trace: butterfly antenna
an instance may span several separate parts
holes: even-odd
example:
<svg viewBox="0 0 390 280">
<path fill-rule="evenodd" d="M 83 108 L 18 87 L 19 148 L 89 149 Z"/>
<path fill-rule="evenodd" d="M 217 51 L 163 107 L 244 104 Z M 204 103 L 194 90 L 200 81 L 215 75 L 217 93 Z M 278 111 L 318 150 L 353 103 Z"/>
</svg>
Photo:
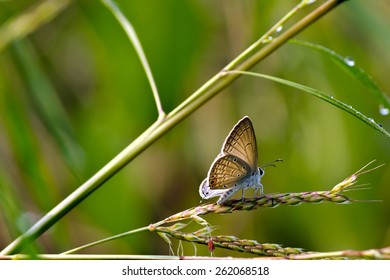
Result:
<svg viewBox="0 0 390 280">
<path fill-rule="evenodd" d="M 275 163 L 279 162 L 283 162 L 283 160 L 281 159 L 277 159 L 275 160 L 274 160 L 263 165 L 260 167 L 262 168 L 270 166 L 276 167 L 276 164 Z"/>
</svg>

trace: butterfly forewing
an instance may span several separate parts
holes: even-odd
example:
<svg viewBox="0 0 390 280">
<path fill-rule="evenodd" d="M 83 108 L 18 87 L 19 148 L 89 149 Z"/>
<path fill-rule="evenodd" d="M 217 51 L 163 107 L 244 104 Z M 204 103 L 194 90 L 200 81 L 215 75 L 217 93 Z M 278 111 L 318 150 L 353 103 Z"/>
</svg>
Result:
<svg viewBox="0 0 390 280">
<path fill-rule="evenodd" d="M 224 153 L 233 155 L 239 158 L 248 163 L 252 170 L 256 170 L 258 162 L 257 146 L 255 134 L 251 121 L 248 117 L 244 117 L 243 119 L 239 121 L 235 127 L 232 130 L 229 135 L 226 139 L 222 151 Z"/>
<path fill-rule="evenodd" d="M 234 155 L 226 155 L 217 159 L 214 163 L 210 170 L 208 178 L 209 182 L 210 189 L 220 189 L 231 188 L 236 184 L 243 179 L 247 177 L 251 169 L 249 165 L 245 161 Z"/>
</svg>

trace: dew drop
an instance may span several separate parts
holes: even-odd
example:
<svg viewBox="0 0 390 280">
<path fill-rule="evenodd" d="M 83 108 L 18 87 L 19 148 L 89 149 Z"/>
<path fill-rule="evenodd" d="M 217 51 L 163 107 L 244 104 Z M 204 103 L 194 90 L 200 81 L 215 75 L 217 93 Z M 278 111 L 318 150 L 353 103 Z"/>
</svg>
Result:
<svg viewBox="0 0 390 280">
<path fill-rule="evenodd" d="M 370 122 L 375 123 L 374 119 L 372 118 L 368 118 L 368 119 Z"/>
<path fill-rule="evenodd" d="M 351 67 L 355 66 L 355 62 L 353 58 L 349 56 L 348 56 L 344 58 L 344 62 L 349 66 Z"/>
<path fill-rule="evenodd" d="M 283 26 L 279 26 L 275 31 L 277 33 L 281 32 L 283 30 Z"/>
<path fill-rule="evenodd" d="M 379 113 L 384 116 L 386 116 L 390 113 L 390 109 L 386 107 L 383 106 L 385 105 L 380 105 L 379 108 Z"/>
<path fill-rule="evenodd" d="M 311 4 L 317 1 L 315 0 L 307 0 L 306 2 L 306 6 L 307 5 Z"/>
<path fill-rule="evenodd" d="M 268 36 L 263 42 L 264 43 L 268 43 L 274 39 L 272 36 Z"/>
</svg>

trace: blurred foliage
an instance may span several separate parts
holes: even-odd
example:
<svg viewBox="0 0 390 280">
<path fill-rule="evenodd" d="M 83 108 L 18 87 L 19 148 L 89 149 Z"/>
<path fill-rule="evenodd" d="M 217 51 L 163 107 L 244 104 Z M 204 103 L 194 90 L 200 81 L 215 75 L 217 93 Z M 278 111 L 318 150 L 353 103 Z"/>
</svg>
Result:
<svg viewBox="0 0 390 280">
<path fill-rule="evenodd" d="M 156 119 L 157 114 L 151 92 L 138 58 L 122 29 L 107 9 L 99 1 L 74 1 L 52 20 L 7 46 L 0 54 L 0 246 L 1 249 L 91 176 L 132 141 Z M 41 251 L 55 253 L 102 238 L 150 224 L 199 203 L 198 187 L 231 128 L 243 115 L 250 115 L 257 133 L 260 165 L 277 158 L 283 158 L 285 162 L 274 168 L 268 167 L 262 181 L 266 192 L 292 192 L 329 189 L 371 160 L 376 158 L 378 163 L 388 163 L 390 152 L 389 139 L 346 113 L 294 89 L 265 80 L 251 77 L 242 77 L 144 152 L 128 166 L 70 213 L 36 242 Z M 228 0 L 202 1 L 118 1 L 116 1 L 136 29 L 154 74 L 165 111 L 169 112 L 261 35 L 299 1 Z M 390 170 L 388 165 L 359 178 L 359 183 L 369 183 L 368 189 L 348 194 L 356 199 L 382 199 L 382 203 L 355 203 L 348 205 L 302 205 L 298 207 L 283 207 L 208 217 L 209 223 L 220 226 L 216 233 L 320 251 L 385 247 L 390 244 L 389 197 Z M 301 34 L 298 39 L 320 44 L 343 55 L 353 57 L 355 63 L 373 77 L 381 88 L 389 92 L 390 38 L 388 31 L 390 7 L 386 0 L 372 1 L 355 0 L 346 2 Z M 364 86 L 347 75 L 324 56 L 294 43 L 281 48 L 252 70 L 284 78 L 324 91 L 371 117 L 390 130 L 390 116 L 380 114 L 380 105 Z M 168 254 L 168 247 L 160 237 L 150 232 L 89 249 L 93 253 Z M 0 26 L 34 6 L 35 1 L 5 1 L 0 3 Z M 186 244 L 184 254 L 194 254 L 192 245 Z M 213 255 L 220 256 L 233 254 L 219 249 Z M 207 248 L 198 248 L 198 254 L 207 254 Z"/>
</svg>

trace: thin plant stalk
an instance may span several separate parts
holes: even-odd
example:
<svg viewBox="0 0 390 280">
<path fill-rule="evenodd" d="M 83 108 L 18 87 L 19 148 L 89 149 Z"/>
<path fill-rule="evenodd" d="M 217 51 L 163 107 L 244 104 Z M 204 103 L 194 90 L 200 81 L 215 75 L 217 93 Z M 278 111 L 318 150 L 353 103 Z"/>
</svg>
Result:
<svg viewBox="0 0 390 280">
<path fill-rule="evenodd" d="M 158 113 L 158 118 L 160 121 L 164 119 L 165 115 L 159 95 L 159 93 L 148 62 L 140 41 L 132 25 L 123 14 L 113 1 L 109 0 L 102 0 L 102 1 L 114 15 L 121 24 L 130 40 L 133 44 L 139 58 L 143 67 L 151 88 L 156 105 Z"/>
<path fill-rule="evenodd" d="M 50 0 L 48 1 L 44 1 L 38 4 L 24 12 L 19 16 L 11 19 L 2 25 L 0 29 L 0 52 L 5 49 L 8 45 L 14 41 L 25 37 L 37 29 L 44 24 L 48 22 L 54 18 L 58 15 L 68 6 L 71 1 L 69 0 Z"/>
<path fill-rule="evenodd" d="M 33 259 L 44 260 L 180 260 L 180 256 L 164 255 L 127 255 L 123 254 L 119 255 L 113 254 L 71 254 L 67 255 L 59 254 L 40 254 L 32 256 L 25 254 L 17 254 L 11 255 L 0 256 L 0 260 L 29 260 Z"/>
<path fill-rule="evenodd" d="M 377 169 L 383 166 L 383 164 L 369 169 L 365 169 L 376 160 L 373 160 L 348 177 L 328 191 L 303 192 L 297 193 L 277 193 L 265 194 L 258 197 L 228 200 L 222 206 L 215 203 L 209 203 L 190 208 L 172 215 L 158 222 L 145 227 L 133 230 L 103 239 L 63 252 L 62 254 L 69 254 L 117 239 L 133 235 L 137 233 L 149 231 L 167 235 L 183 240 L 204 244 L 208 242 L 207 238 L 212 228 L 209 223 L 199 216 L 210 214 L 228 214 L 237 211 L 250 211 L 259 208 L 272 208 L 281 205 L 286 205 L 295 206 L 304 203 L 315 203 L 328 202 L 340 204 L 344 204 L 356 201 L 343 194 L 346 191 L 355 185 L 359 176 Z M 194 221 L 205 228 L 206 232 L 200 231 L 196 234 L 190 234 L 184 235 L 177 231 L 188 224 L 178 223 L 184 220 Z M 288 248 L 283 252 L 297 254 L 297 249 Z M 254 252 L 260 253 L 264 255 L 255 243 Z M 172 227 L 162 227 L 164 224 L 175 223 Z M 221 243 L 218 243 L 218 247 L 227 247 Z M 238 240 L 230 240 L 235 243 Z M 280 253 L 280 247 L 276 246 Z M 273 249 L 277 249 L 274 245 Z"/>
<path fill-rule="evenodd" d="M 34 255 L 34 259 L 47 260 L 217 260 L 215 259 L 231 260 L 231 257 L 220 257 L 198 256 L 184 256 L 162 255 L 128 255 L 120 254 L 122 255 L 108 254 L 70 254 L 66 255 L 62 254 L 40 254 Z M 365 250 L 360 251 L 350 250 L 327 252 L 311 252 L 309 253 L 276 257 L 261 257 L 261 259 L 283 259 L 302 260 L 325 259 L 359 259 L 382 260 L 390 260 L 390 247 L 385 247 L 385 248 Z M 20 254 L 0 256 L 0 260 L 28 260 L 32 259 L 32 255 Z M 259 259 L 259 257 L 255 257 L 254 259 Z M 244 258 L 247 260 L 252 258 Z"/>
<path fill-rule="evenodd" d="M 210 203 L 204 204 L 190 208 L 172 215 L 158 222 L 148 226 L 126 232 L 103 239 L 63 252 L 62 254 L 69 254 L 98 245 L 121 238 L 148 231 L 153 232 L 163 232 L 160 226 L 171 223 L 177 223 L 184 220 L 204 220 L 199 217 L 210 214 L 228 214 L 237 211 L 251 211 L 260 208 L 272 208 L 284 205 L 295 206 L 304 203 L 313 203 L 317 204 L 323 202 L 328 202 L 340 204 L 350 203 L 356 201 L 339 192 L 330 191 L 303 192 L 299 193 L 281 193 L 267 194 L 257 197 L 241 199 L 235 199 L 227 201 L 224 205 L 219 205 L 216 203 Z"/>
<path fill-rule="evenodd" d="M 244 58 L 248 56 L 252 53 L 257 49 L 261 48 L 264 43 L 266 43 L 279 28 L 283 28 L 283 25 L 290 19 L 299 11 L 306 6 L 310 5 L 310 1 L 308 0 L 303 0 L 298 4 L 283 17 L 272 27 L 259 39 L 247 49 L 228 64 L 225 68 L 226 72 L 228 70 L 235 69 L 238 65 L 238 64 L 242 62 Z"/>
<path fill-rule="evenodd" d="M 221 71 L 213 77 L 174 110 L 167 115 L 163 121 L 155 123 L 88 180 L 45 215 L 27 231 L 12 242 L 0 252 L 0 255 L 14 254 L 23 249 L 23 247 L 37 238 L 70 211 L 97 189 L 110 178 L 118 172 L 138 155 L 177 124 L 192 113 L 239 77 L 239 74 L 233 75 L 226 75 Z M 329 0 L 316 9 L 261 49 L 239 62 L 236 70 L 240 70 L 245 71 L 252 67 L 284 44 L 290 39 L 332 10 L 339 4 L 343 2 L 342 0 Z"/>
<path fill-rule="evenodd" d="M 143 227 L 137 229 L 120 234 L 110 237 L 91 243 L 84 245 L 68 251 L 61 253 L 62 254 L 70 254 L 74 252 L 94 246 L 111 241 L 124 237 L 138 233 L 144 232 L 149 230 L 149 227 Z"/>
<path fill-rule="evenodd" d="M 382 260 L 386 260 L 384 259 L 390 260 L 390 247 L 385 247 L 385 248 L 356 251 L 357 250 L 348 250 L 329 252 L 320 252 L 316 253 L 316 252 L 290 256 L 289 259 L 301 260 L 314 259 L 327 259 L 332 258 L 355 259 L 365 259 Z"/>
</svg>

